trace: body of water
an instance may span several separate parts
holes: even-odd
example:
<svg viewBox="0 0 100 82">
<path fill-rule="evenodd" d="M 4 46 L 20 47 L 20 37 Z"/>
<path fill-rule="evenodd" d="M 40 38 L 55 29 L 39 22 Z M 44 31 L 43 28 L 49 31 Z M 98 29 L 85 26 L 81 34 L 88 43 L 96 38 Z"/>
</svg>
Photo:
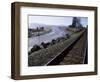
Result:
<svg viewBox="0 0 100 82">
<path fill-rule="evenodd" d="M 37 36 L 33 37 L 35 36 L 28 38 L 28 50 L 30 50 L 35 44 L 40 45 L 42 41 L 43 42 L 46 42 L 44 43 L 51 42 L 53 40 L 51 39 L 56 39 L 57 38 L 65 35 L 66 34 L 65 30 L 58 27 L 59 26 L 57 26 L 52 27 L 54 26 L 51 27 L 52 31 L 48 33 L 43 35 Z M 62 26 L 62 28 L 63 28 L 63 27 Z"/>
</svg>

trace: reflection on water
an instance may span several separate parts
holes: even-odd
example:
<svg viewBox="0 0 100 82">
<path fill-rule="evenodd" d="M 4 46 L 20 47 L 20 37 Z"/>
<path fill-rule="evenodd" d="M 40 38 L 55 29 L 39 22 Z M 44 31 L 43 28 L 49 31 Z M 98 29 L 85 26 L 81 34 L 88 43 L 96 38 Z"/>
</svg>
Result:
<svg viewBox="0 0 100 82">
<path fill-rule="evenodd" d="M 52 27 L 54 26 L 51 27 L 52 31 L 51 32 L 43 35 L 32 37 L 28 38 L 28 50 L 30 50 L 33 46 L 34 45 L 36 44 L 39 45 L 42 43 L 40 42 L 49 42 L 53 40 L 51 39 L 55 39 L 62 36 L 66 34 L 66 32 L 62 29 L 56 26 Z M 62 28 L 63 28 L 63 27 L 62 26 Z"/>
</svg>

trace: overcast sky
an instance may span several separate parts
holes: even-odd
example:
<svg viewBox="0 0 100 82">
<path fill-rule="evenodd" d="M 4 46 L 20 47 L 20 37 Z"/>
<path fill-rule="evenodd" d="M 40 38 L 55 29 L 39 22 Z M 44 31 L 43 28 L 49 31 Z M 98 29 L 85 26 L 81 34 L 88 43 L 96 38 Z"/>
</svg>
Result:
<svg viewBox="0 0 100 82">
<path fill-rule="evenodd" d="M 32 15 L 30 16 L 29 17 L 29 24 L 32 23 L 44 24 L 49 25 L 62 25 L 67 26 L 72 24 L 72 21 L 73 17 L 65 16 L 36 16 Z M 86 17 L 79 17 L 81 21 L 81 24 L 84 26 L 88 25 L 88 18 Z"/>
</svg>

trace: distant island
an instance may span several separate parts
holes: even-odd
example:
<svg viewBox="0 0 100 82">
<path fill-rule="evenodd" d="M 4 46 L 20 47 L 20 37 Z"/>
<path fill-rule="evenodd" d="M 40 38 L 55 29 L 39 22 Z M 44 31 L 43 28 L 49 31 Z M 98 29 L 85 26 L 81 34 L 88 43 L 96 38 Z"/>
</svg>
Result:
<svg viewBox="0 0 100 82">
<path fill-rule="evenodd" d="M 53 30 L 49 28 L 51 27 L 49 25 L 37 24 L 31 23 L 30 26 L 30 28 L 28 28 L 28 38 L 32 37 L 32 36 L 36 37 L 34 36 L 39 36 L 50 32 Z"/>
</svg>

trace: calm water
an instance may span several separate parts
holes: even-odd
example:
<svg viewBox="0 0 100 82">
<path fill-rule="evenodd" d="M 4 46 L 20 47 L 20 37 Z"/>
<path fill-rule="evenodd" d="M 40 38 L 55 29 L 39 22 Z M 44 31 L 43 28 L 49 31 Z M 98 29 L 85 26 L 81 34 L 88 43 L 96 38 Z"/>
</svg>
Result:
<svg viewBox="0 0 100 82">
<path fill-rule="evenodd" d="M 55 39 L 62 36 L 66 34 L 66 32 L 62 29 L 58 28 L 60 27 L 54 26 L 56 27 L 51 27 L 52 31 L 49 33 L 42 35 L 29 38 L 28 39 L 28 50 L 30 50 L 33 46 L 33 45 L 37 44 L 38 45 L 42 43 L 40 42 L 49 42 L 53 40 L 51 39 Z"/>
</svg>

